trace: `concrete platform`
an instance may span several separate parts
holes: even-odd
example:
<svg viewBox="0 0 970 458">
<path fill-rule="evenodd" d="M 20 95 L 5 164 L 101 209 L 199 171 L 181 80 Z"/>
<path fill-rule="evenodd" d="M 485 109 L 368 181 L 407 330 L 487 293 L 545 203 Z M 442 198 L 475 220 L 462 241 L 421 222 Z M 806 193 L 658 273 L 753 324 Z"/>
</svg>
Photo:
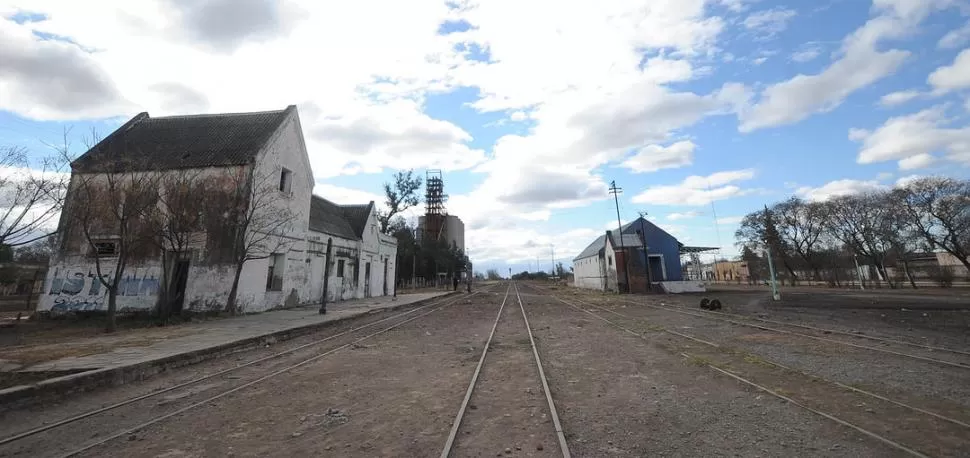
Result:
<svg viewBox="0 0 970 458">
<path fill-rule="evenodd" d="M 34 384 L 17 386 L 0 390 L 0 404 L 30 397 L 54 395 L 87 390 L 102 386 L 116 385 L 145 378 L 168 369 L 196 363 L 273 341 L 285 340 L 312 332 L 330 323 L 363 315 L 372 312 L 422 303 L 451 293 L 443 291 L 427 293 L 406 294 L 396 297 L 381 297 L 339 302 L 328 305 L 328 314 L 320 315 L 317 306 L 272 311 L 192 325 L 191 333 L 154 342 L 144 346 L 119 346 L 107 352 L 77 357 L 67 357 L 37 364 L 21 370 L 28 372 L 62 372 L 71 374 L 45 380 Z M 111 343 L 114 336 L 95 337 Z M 85 343 L 92 343 L 90 337 Z"/>
</svg>

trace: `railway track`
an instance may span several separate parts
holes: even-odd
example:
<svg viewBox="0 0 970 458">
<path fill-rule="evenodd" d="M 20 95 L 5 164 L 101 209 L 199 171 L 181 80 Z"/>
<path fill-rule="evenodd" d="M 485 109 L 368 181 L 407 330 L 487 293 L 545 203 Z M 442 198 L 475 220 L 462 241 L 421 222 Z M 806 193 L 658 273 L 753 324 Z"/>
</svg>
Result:
<svg viewBox="0 0 970 458">
<path fill-rule="evenodd" d="M 86 411 L 5 437 L 0 440 L 0 456 L 9 453 L 5 449 L 28 440 L 39 441 L 65 427 L 76 427 L 83 422 L 94 421 L 121 409 L 135 410 L 165 394 L 167 399 L 177 399 L 179 407 L 152 415 L 137 424 L 124 427 L 102 436 L 97 432 L 98 439 L 58 455 L 67 457 L 79 455 L 173 417 L 210 406 L 212 402 L 321 359 L 340 351 L 424 317 L 464 299 L 489 291 L 490 286 L 473 293 L 453 298 L 442 298 L 412 309 L 370 322 L 276 353 L 165 388 L 125 399 L 103 407 Z M 222 387 L 212 394 L 211 385 L 224 384 L 227 378 L 235 379 L 231 387 Z M 157 404 L 150 409 L 157 410 Z"/>
<path fill-rule="evenodd" d="M 970 423 L 855 387 L 819 378 L 766 359 L 737 351 L 714 342 L 692 335 L 666 328 L 653 326 L 651 330 L 666 333 L 701 346 L 686 350 L 672 349 L 688 360 L 697 364 L 701 364 L 720 374 L 851 429 L 911 456 L 921 457 L 934 456 L 963 456 L 970 451 Z M 613 319 L 601 316 L 606 313 L 624 320 L 639 319 L 604 307 L 575 299 L 566 300 L 554 295 L 550 295 L 560 302 L 576 310 L 641 339 L 648 339 L 645 334 Z M 799 385 L 798 380 L 813 380 L 805 393 L 778 387 Z M 826 389 L 826 383 L 841 390 Z M 840 406 L 841 411 L 838 415 L 831 412 Z M 774 374 L 766 371 L 765 367 L 774 368 Z M 873 415 L 873 407 L 878 409 L 880 415 Z M 770 382 L 759 383 L 759 378 Z"/>
<path fill-rule="evenodd" d="M 946 347 L 923 344 L 909 341 L 899 337 L 894 338 L 874 336 L 859 333 L 802 324 L 785 322 L 739 314 L 708 310 L 701 311 L 693 310 L 689 311 L 744 320 L 751 320 L 780 326 L 784 326 L 818 332 L 828 335 L 839 335 L 851 337 L 857 339 L 864 339 L 889 344 L 917 348 L 933 352 L 946 353 L 970 357 L 970 351 L 964 351 Z M 689 310 L 685 307 L 668 305 L 661 306 L 676 309 Z M 628 301 L 640 305 L 652 306 L 655 304 L 647 304 L 642 302 Z"/>
<path fill-rule="evenodd" d="M 537 376 L 539 380 L 561 455 L 566 458 L 571 456 L 559 418 L 555 403 L 552 397 L 525 308 L 515 282 L 510 282 L 480 357 L 441 453 L 441 458 L 447 458 L 460 449 L 463 441 L 474 442 L 474 437 L 465 440 L 471 433 L 468 423 L 475 423 L 480 428 L 487 428 L 488 423 L 507 429 L 511 434 L 510 422 L 524 430 L 547 435 L 551 433 L 546 422 L 534 422 L 534 411 L 526 418 L 526 410 L 518 409 L 508 405 L 502 406 L 495 405 L 498 401 L 481 392 L 482 374 L 488 360 L 490 365 L 496 368 L 493 374 L 503 374 L 502 386 L 490 386 L 490 391 L 502 392 L 503 388 L 511 387 L 515 389 L 527 384 L 530 376 L 525 374 L 523 365 L 530 359 L 534 362 Z M 516 335 L 512 316 L 518 315 L 513 311 L 507 310 L 506 305 L 513 290 L 525 331 L 520 333 L 528 336 L 530 358 L 522 355 L 523 351 L 506 344 L 506 340 L 513 339 Z M 517 412 L 520 418 L 496 419 L 497 414 L 507 409 Z M 499 332 L 502 317 L 506 318 L 504 325 Z M 502 342 L 502 349 L 495 348 L 497 342 Z M 477 399 L 478 405 L 473 404 L 473 399 Z M 506 449 L 505 453 L 511 453 L 511 449 Z M 503 417 L 511 417 L 506 413 Z"/>
<path fill-rule="evenodd" d="M 966 369 L 970 369 L 970 363 L 931 356 L 919 355 L 896 349 L 883 348 L 860 344 L 839 339 L 809 334 L 805 332 L 788 330 L 714 315 L 719 312 L 702 312 L 664 305 L 647 304 L 647 303 L 621 299 L 620 302 L 672 312 L 684 315 L 693 316 L 766 331 L 835 344 L 918 360 L 944 366 Z M 945 351 L 957 355 L 970 356 L 965 352 L 935 347 L 931 347 L 926 351 Z M 894 344 L 902 346 L 911 345 L 909 342 L 893 340 L 894 339 L 876 338 L 885 344 Z M 815 331 L 825 333 L 847 334 L 862 337 L 859 335 L 820 328 L 813 328 Z"/>
</svg>

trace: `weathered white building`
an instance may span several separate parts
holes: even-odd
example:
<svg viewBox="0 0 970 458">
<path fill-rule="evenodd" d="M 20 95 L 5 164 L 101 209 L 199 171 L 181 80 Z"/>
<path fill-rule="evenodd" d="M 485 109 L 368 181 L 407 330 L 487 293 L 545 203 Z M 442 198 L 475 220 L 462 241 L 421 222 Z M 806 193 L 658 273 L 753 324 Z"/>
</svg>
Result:
<svg viewBox="0 0 970 458">
<path fill-rule="evenodd" d="M 237 225 L 227 223 L 227 215 L 240 210 L 228 203 L 244 189 L 253 191 L 243 205 L 255 209 L 255 202 L 271 202 L 264 214 L 280 210 L 293 217 L 274 234 L 275 245 L 261 244 L 243 265 L 238 286 L 237 304 L 243 312 L 256 312 L 283 306 L 318 303 L 322 300 L 328 238 L 333 244 L 328 295 L 330 301 L 393 294 L 397 240 L 379 232 L 374 204 L 339 206 L 312 194 L 314 182 L 296 106 L 277 111 L 151 118 L 146 112 L 137 115 L 72 163 L 72 180 L 59 228 L 60 250 L 53 258 L 37 310 L 58 312 L 107 309 L 107 291 L 97 277 L 96 260 L 100 262 L 102 275 L 110 275 L 117 262 L 120 236 L 106 224 L 94 234 L 77 216 L 90 213 L 98 204 L 89 192 L 82 194 L 78 183 L 101 182 L 123 174 L 156 174 L 164 184 L 165 177 L 199 176 L 206 192 L 196 198 L 206 206 L 197 230 L 191 233 L 186 251 L 175 257 L 161 245 L 143 249 L 130 259 L 117 293 L 117 310 L 154 310 L 164 297 L 172 312 L 220 310 L 226 306 L 235 272 L 232 258 L 242 240 L 255 231 L 242 234 Z"/>
</svg>

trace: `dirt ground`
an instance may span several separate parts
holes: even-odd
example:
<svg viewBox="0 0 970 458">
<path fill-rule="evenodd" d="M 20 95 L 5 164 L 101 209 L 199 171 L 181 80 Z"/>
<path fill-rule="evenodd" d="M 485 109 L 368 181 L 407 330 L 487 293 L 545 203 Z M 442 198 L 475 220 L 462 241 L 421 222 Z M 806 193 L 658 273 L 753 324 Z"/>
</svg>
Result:
<svg viewBox="0 0 970 458">
<path fill-rule="evenodd" d="M 739 325 L 696 313 L 699 296 L 611 296 L 540 284 L 518 284 L 572 456 L 909 456 L 907 449 L 930 456 L 969 456 L 970 449 L 970 369 Z M 90 456 L 439 456 L 508 286 L 499 283 L 478 294 L 292 370 L 167 419 L 87 452 Z M 451 456 L 556 456 L 560 453 L 513 289 Z M 844 291 L 786 294 L 784 303 L 765 302 L 761 291 L 717 291 L 732 320 L 764 324 L 758 318 L 944 346 L 968 352 L 967 313 L 954 295 L 861 297 Z M 0 456 L 54 456 L 192 404 L 357 339 L 386 325 L 377 326 L 138 403 L 0 448 Z M 181 369 L 138 383 L 83 394 L 54 404 L 0 413 L 0 437 L 226 368 L 393 315 L 385 312 L 349 321 L 285 343 Z M 841 335 L 803 330 L 805 334 L 970 364 L 970 358 Z M 750 380 L 788 400 L 734 379 L 731 374 Z M 696 337 L 713 346 L 688 339 L 674 333 Z"/>
</svg>

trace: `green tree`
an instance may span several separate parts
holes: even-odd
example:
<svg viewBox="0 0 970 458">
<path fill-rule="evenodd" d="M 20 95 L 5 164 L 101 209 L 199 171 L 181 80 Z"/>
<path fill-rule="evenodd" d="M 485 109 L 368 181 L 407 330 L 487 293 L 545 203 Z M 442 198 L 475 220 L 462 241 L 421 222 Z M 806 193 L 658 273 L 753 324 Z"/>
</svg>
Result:
<svg viewBox="0 0 970 458">
<path fill-rule="evenodd" d="M 381 225 L 381 231 L 386 234 L 392 234 L 391 228 L 394 217 L 411 208 L 420 204 L 420 197 L 419 192 L 423 183 L 422 177 L 414 175 L 413 170 L 394 173 L 394 183 L 384 183 L 385 203 L 387 209 L 378 211 L 378 219 Z"/>
</svg>

